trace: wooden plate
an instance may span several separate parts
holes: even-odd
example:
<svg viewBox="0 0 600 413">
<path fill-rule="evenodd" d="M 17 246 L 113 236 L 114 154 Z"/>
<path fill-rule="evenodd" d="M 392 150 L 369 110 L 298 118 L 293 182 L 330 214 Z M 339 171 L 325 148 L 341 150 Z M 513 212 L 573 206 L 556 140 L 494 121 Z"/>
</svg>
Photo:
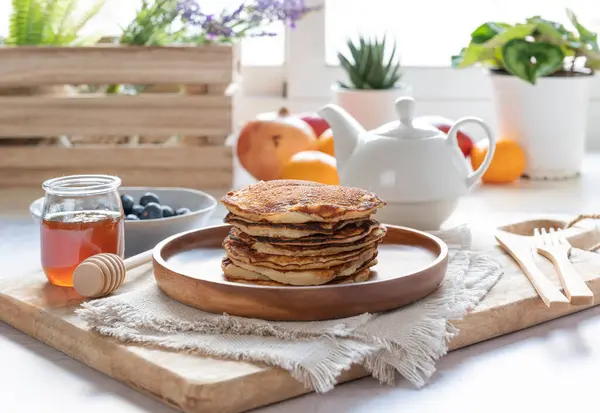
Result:
<svg viewBox="0 0 600 413">
<path fill-rule="evenodd" d="M 221 245 L 230 230 L 230 224 L 181 233 L 166 239 L 156 246 L 153 254 L 154 274 L 159 287 L 165 294 L 182 303 L 209 312 L 272 320 L 305 321 L 341 318 L 369 312 L 373 313 L 389 310 L 411 303 L 428 295 L 440 285 L 446 273 L 448 258 L 448 250 L 445 243 L 432 235 L 403 227 L 387 226 L 388 232 L 379 247 L 378 264 L 371 268 L 375 273 L 369 281 L 361 283 L 302 287 L 258 286 L 225 281 L 221 268 L 221 260 L 226 255 Z"/>
</svg>

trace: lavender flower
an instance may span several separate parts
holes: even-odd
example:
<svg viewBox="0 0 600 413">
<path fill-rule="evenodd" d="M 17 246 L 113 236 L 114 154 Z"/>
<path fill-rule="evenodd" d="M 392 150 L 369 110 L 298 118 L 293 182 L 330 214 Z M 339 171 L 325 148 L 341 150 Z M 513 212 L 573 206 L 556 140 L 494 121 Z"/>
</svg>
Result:
<svg viewBox="0 0 600 413">
<path fill-rule="evenodd" d="M 271 22 L 280 21 L 290 25 L 290 27 L 295 27 L 297 21 L 299 21 L 304 15 L 313 10 L 312 8 L 307 7 L 304 0 L 256 0 L 254 5 L 249 6 L 251 18 L 254 21 L 264 21 Z"/>
<path fill-rule="evenodd" d="M 201 25 L 201 28 L 205 31 L 207 36 L 211 39 L 215 39 L 221 36 L 225 37 L 229 37 L 233 36 L 234 32 L 231 28 L 227 26 L 224 20 L 218 20 L 214 18 L 214 15 L 207 15 Z"/>
<path fill-rule="evenodd" d="M 183 20 L 193 24 L 201 24 L 205 16 L 201 13 L 199 4 L 194 0 L 180 0 L 177 5 L 177 9 L 181 16 Z"/>
<path fill-rule="evenodd" d="M 229 41 L 249 36 L 272 36 L 276 34 L 259 29 L 264 26 L 279 22 L 294 28 L 297 22 L 306 14 L 316 9 L 307 7 L 304 0 L 253 0 L 245 2 L 231 12 L 224 10 L 218 15 L 203 13 L 200 4 L 195 0 L 180 0 L 178 4 L 178 10 L 184 22 L 199 31 L 199 35 L 195 36 L 196 41 Z"/>
<path fill-rule="evenodd" d="M 222 22 L 225 24 L 237 21 L 240 17 L 246 6 L 242 3 L 231 15 L 227 15 L 225 10 L 223 10 L 222 15 Z"/>
</svg>

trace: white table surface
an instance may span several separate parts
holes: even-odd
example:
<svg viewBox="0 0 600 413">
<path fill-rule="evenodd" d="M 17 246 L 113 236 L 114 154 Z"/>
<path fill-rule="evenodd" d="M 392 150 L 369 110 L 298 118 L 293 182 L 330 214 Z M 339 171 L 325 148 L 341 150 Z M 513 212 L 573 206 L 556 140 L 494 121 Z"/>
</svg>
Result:
<svg viewBox="0 0 600 413">
<path fill-rule="evenodd" d="M 403 412 L 470 413 L 515 411 L 554 412 L 597 411 L 598 374 L 600 370 L 600 306 L 534 327 L 449 353 L 437 362 L 437 371 L 427 387 L 416 389 L 402 380 L 394 387 L 380 385 L 376 380 L 366 378 L 338 386 L 335 390 L 323 395 L 311 394 L 256 410 L 263 413 Z M 174 410 L 76 361 L 46 345 L 0 322 L 0 412 L 121 413 L 166 413 Z M 559 182 L 523 182 L 507 186 L 483 186 L 476 188 L 462 200 L 453 220 L 467 219 L 471 225 L 489 221 L 489 213 L 600 213 L 600 155 L 589 155 L 581 179 Z M 3 270 L 1 276 L 22 276 L 39 268 L 37 228 L 26 210 L 29 202 L 42 195 L 40 190 L 0 190 L 0 260 Z M 216 222 L 224 215 L 220 208 L 215 215 Z"/>
</svg>

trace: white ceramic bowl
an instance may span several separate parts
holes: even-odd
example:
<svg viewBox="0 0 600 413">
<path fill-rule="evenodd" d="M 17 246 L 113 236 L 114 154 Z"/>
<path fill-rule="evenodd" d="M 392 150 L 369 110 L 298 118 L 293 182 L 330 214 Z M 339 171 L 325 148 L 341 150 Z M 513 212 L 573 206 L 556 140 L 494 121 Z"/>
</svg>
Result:
<svg viewBox="0 0 600 413">
<path fill-rule="evenodd" d="M 131 195 L 137 202 L 142 195 L 147 192 L 153 192 L 159 197 L 161 204 L 168 205 L 175 210 L 182 207 L 188 207 L 191 212 L 184 215 L 151 220 L 125 221 L 125 256 L 129 257 L 151 249 L 159 242 L 172 235 L 182 232 L 206 226 L 214 212 L 217 205 L 217 200 L 209 194 L 196 190 L 183 188 L 161 187 L 120 187 L 118 193 Z M 39 198 L 30 205 L 30 213 L 35 219 L 40 220 L 42 211 L 44 198 Z"/>
</svg>

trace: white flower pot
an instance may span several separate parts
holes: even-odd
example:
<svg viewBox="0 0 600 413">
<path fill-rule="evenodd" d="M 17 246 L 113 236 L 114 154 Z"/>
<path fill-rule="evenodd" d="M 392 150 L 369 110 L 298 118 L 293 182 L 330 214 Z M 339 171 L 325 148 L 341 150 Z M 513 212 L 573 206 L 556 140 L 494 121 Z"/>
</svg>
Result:
<svg viewBox="0 0 600 413">
<path fill-rule="evenodd" d="M 526 168 L 524 175 L 531 179 L 565 179 L 574 177 L 579 175 L 584 156 L 589 98 L 592 76 L 554 77 L 539 78 L 534 86 L 515 76 L 491 73 L 500 138 L 516 140 L 522 147 L 526 155 Z"/>
<path fill-rule="evenodd" d="M 412 88 L 403 84 L 393 89 L 373 90 L 345 89 L 334 83 L 331 90 L 332 94 L 332 102 L 349 112 L 362 126 L 368 130 L 376 128 L 388 122 L 394 121 L 398 119 L 395 110 L 395 102 L 399 97 L 406 96 L 412 96 Z"/>
</svg>

